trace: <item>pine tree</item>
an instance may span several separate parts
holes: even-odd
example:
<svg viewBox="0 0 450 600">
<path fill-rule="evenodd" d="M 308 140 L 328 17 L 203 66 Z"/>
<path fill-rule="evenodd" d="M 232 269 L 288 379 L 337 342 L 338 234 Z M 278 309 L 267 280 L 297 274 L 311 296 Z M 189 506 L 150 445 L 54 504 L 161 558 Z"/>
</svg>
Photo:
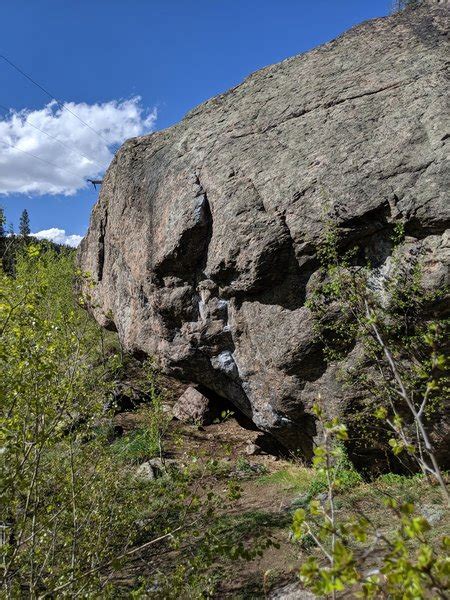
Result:
<svg viewBox="0 0 450 600">
<path fill-rule="evenodd" d="M 23 237 L 27 237 L 30 235 L 31 231 L 30 226 L 30 222 L 28 212 L 25 208 L 21 215 L 19 225 L 19 234 Z"/>
<path fill-rule="evenodd" d="M 6 219 L 5 215 L 4 210 L 1 206 L 0 209 L 0 238 L 6 237 L 5 236 L 5 229 Z"/>
</svg>

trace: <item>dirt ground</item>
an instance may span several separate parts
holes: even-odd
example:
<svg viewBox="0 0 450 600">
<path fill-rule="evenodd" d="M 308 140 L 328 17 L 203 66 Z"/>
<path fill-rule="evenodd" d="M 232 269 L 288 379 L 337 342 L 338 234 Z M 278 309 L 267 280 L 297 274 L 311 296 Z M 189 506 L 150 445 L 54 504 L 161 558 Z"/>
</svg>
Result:
<svg viewBox="0 0 450 600">
<path fill-rule="evenodd" d="M 300 563 L 318 549 L 305 547 L 292 540 L 291 526 L 294 509 L 307 497 L 316 473 L 293 457 L 287 455 L 267 436 L 259 431 L 247 420 L 241 416 L 227 414 L 226 418 L 207 426 L 188 425 L 173 419 L 169 425 L 164 446 L 164 456 L 182 466 L 189 463 L 195 456 L 197 461 L 213 462 L 218 466 L 207 478 L 208 488 L 218 493 L 223 492 L 230 478 L 237 479 L 240 489 L 240 497 L 223 511 L 222 517 L 228 519 L 233 530 L 250 544 L 258 534 L 269 536 L 275 544 L 268 547 L 261 556 L 250 560 L 224 561 L 219 566 L 220 578 L 217 584 L 214 598 L 244 600 L 271 599 L 273 591 L 287 585 L 295 585 L 295 598 L 312 598 L 302 593 L 297 575 Z M 384 495 L 396 496 L 405 501 L 412 501 L 423 514 L 434 519 L 433 535 L 438 539 L 450 525 L 448 516 L 441 512 L 439 491 L 419 479 L 387 475 L 378 482 L 365 482 L 361 479 L 337 497 L 336 504 L 339 514 L 346 518 L 359 510 L 389 532 L 390 521 L 382 501 Z M 138 409 L 132 412 L 124 412 L 115 416 L 115 424 L 125 434 L 141 427 L 142 412 Z M 170 401 L 165 410 L 170 412 Z M 349 594 L 340 597 L 355 597 Z"/>
<path fill-rule="evenodd" d="M 208 483 L 214 491 L 221 492 L 227 477 L 237 478 L 240 486 L 240 496 L 226 512 L 227 517 L 245 520 L 249 538 L 253 526 L 265 530 L 276 544 L 266 549 L 263 555 L 250 561 L 236 561 L 231 564 L 227 575 L 227 567 L 220 569 L 226 573 L 218 585 L 217 598 L 265 598 L 268 591 L 273 585 L 295 580 L 298 563 L 298 552 L 290 539 L 291 506 L 294 500 L 298 497 L 300 489 L 288 474 L 296 466 L 272 440 L 257 430 L 252 424 L 241 417 L 237 420 L 234 415 L 219 422 L 200 427 L 182 423 L 174 419 L 170 425 L 164 449 L 165 457 L 176 461 L 181 465 L 194 455 L 201 460 L 214 460 L 229 473 L 223 477 L 211 477 Z M 141 427 L 141 417 L 139 410 L 117 414 L 114 423 L 126 433 Z M 256 453 L 248 454 L 248 448 L 252 445 L 258 448 Z M 287 474 L 284 481 L 277 478 L 278 473 Z"/>
</svg>

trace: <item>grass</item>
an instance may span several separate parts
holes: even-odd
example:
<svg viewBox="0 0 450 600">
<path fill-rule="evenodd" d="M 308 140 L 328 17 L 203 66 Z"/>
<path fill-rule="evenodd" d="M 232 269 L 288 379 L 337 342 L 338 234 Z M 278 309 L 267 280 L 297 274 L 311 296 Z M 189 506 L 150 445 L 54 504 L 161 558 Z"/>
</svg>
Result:
<svg viewBox="0 0 450 600">
<path fill-rule="evenodd" d="M 310 500 L 327 489 L 327 483 L 325 474 L 322 471 L 295 465 L 295 464 L 286 468 L 267 475 L 264 475 L 257 480 L 260 485 L 271 484 L 276 484 L 282 487 L 283 490 L 291 493 L 305 496 L 305 502 Z M 342 494 L 353 489 L 364 483 L 361 476 L 353 467 L 343 450 L 338 461 L 336 473 L 338 482 L 337 493 Z"/>
<path fill-rule="evenodd" d="M 300 466 L 293 465 L 266 475 L 260 476 L 256 481 L 261 486 L 273 484 L 278 485 L 285 491 L 295 494 L 302 494 L 307 492 L 314 477 L 314 471 Z"/>
<path fill-rule="evenodd" d="M 360 474 L 352 468 L 345 468 L 343 469 L 338 469 L 337 476 L 336 494 L 343 494 L 356 488 L 364 482 Z M 315 472 L 315 473 L 308 490 L 308 496 L 312 498 L 327 490 L 327 482 L 325 473 L 319 472 Z"/>
<path fill-rule="evenodd" d="M 410 476 L 389 473 L 379 477 L 375 480 L 369 483 L 362 483 L 357 486 L 347 488 L 346 492 L 343 496 L 343 501 L 352 503 L 360 501 L 365 502 L 374 502 L 379 503 L 389 497 L 392 497 L 403 502 L 412 502 L 419 505 L 424 502 L 439 503 L 441 498 L 439 489 L 431 487 L 421 474 L 417 474 Z"/>
<path fill-rule="evenodd" d="M 122 460 L 133 463 L 140 463 L 144 461 L 158 456 L 159 450 L 159 445 L 158 438 L 154 436 L 151 430 L 145 429 L 137 429 L 116 440 L 111 447 L 112 451 Z"/>
<path fill-rule="evenodd" d="M 448 511 L 442 510 L 442 498 L 439 488 L 430 486 L 422 474 L 407 476 L 388 473 L 369 483 L 363 483 L 347 490 L 337 498 L 337 507 L 342 514 L 352 515 L 358 510 L 370 517 L 373 522 L 388 534 L 395 519 L 393 514 L 385 505 L 386 499 L 393 498 L 400 502 L 408 502 L 414 504 L 416 514 L 422 514 L 428 519 L 433 516 L 436 520 L 427 535 L 431 542 L 443 535 L 450 526 Z"/>
<path fill-rule="evenodd" d="M 167 443 L 168 439 L 168 427 L 171 420 L 170 416 L 163 411 L 161 398 L 157 393 L 155 387 L 155 383 L 151 378 L 148 392 L 152 400 L 150 406 L 144 406 L 138 411 L 140 427 L 126 434 L 118 439 L 112 444 L 111 448 L 114 454 L 120 459 L 126 462 L 136 463 L 140 463 L 160 455 L 162 448 L 162 442 Z"/>
<path fill-rule="evenodd" d="M 225 528 L 232 537 L 237 540 L 243 539 L 255 535 L 260 535 L 263 530 L 269 531 L 275 529 L 281 529 L 290 526 L 293 517 L 288 513 L 275 513 L 255 510 L 233 515 L 225 515 L 220 518 L 220 526 Z"/>
</svg>

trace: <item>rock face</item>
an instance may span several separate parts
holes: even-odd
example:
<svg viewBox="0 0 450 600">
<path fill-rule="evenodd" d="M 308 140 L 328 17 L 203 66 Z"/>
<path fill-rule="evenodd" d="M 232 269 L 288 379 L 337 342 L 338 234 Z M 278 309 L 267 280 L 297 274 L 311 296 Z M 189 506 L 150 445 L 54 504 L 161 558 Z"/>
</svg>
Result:
<svg viewBox="0 0 450 600">
<path fill-rule="evenodd" d="M 376 268 L 385 266 L 392 251 L 389 241 L 394 223 L 403 221 L 407 236 L 404 254 L 421 252 L 425 259 L 424 278 L 430 288 L 443 283 L 448 274 L 450 204 L 448 200 L 449 179 L 445 161 L 448 138 L 446 60 L 447 3 L 429 0 L 415 10 L 407 10 L 391 17 L 366 22 L 324 46 L 256 72 L 237 87 L 197 107 L 173 128 L 127 141 L 117 153 L 105 177 L 99 199 L 93 210 L 89 230 L 78 251 L 81 268 L 90 272 L 97 285 L 91 291 L 91 311 L 102 325 L 117 329 L 125 348 L 155 356 L 164 372 L 227 398 L 264 430 L 272 432 L 287 445 L 298 447 L 309 456 L 316 431 L 310 409 L 319 391 L 334 410 L 346 411 L 349 402 L 332 367 L 327 368 L 312 330 L 312 317 L 305 303 L 314 286 L 318 262 L 315 252 L 330 218 L 339 226 L 348 245 L 357 241 Z"/>
</svg>

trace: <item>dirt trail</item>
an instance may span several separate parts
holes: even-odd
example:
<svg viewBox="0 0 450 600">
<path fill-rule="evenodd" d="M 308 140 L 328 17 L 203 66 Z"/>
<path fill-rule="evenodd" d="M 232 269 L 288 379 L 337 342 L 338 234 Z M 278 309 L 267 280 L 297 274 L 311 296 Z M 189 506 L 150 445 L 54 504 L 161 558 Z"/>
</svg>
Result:
<svg viewBox="0 0 450 600">
<path fill-rule="evenodd" d="M 164 450 L 165 457 L 176 460 L 181 465 L 196 457 L 201 461 L 215 460 L 224 474 L 210 477 L 207 483 L 218 493 L 223 492 L 230 478 L 236 479 L 240 488 L 240 496 L 224 514 L 249 542 L 256 533 L 266 532 L 277 545 L 267 548 L 262 556 L 250 561 L 234 561 L 232 565 L 226 565 L 221 569 L 225 574 L 218 586 L 216 598 L 265 598 L 265 588 L 272 587 L 274 581 L 279 583 L 295 580 L 295 571 L 298 564 L 298 550 L 289 539 L 292 501 L 299 496 L 299 487 L 291 479 L 289 474 L 294 465 L 270 439 L 244 420 L 232 416 L 221 422 L 202 427 L 187 425 L 175 420 L 171 423 Z M 126 433 L 140 427 L 140 415 L 138 411 L 122 413 L 116 416 L 115 421 Z M 258 447 L 257 453 L 249 455 L 246 450 L 251 444 Z"/>
</svg>

